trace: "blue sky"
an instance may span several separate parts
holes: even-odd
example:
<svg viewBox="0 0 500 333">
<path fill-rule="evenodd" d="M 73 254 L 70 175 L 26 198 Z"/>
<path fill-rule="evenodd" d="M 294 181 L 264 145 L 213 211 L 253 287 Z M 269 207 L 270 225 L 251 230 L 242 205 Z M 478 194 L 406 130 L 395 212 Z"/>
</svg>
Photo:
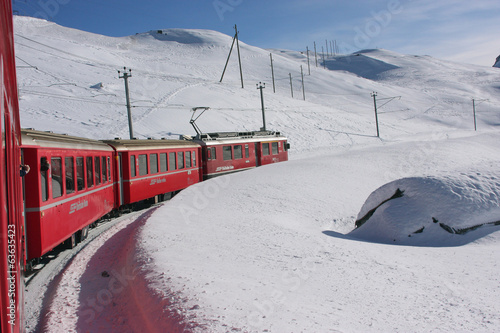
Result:
<svg viewBox="0 0 500 333">
<path fill-rule="evenodd" d="M 367 48 L 382 48 L 406 54 L 429 55 L 443 59 L 492 66 L 496 57 L 500 54 L 500 0 L 355 0 L 351 1 L 329 0 L 141 0 L 13 0 L 13 8 L 19 14 L 47 19 L 64 26 L 110 36 L 124 36 L 146 31 L 167 28 L 187 28 L 216 30 L 232 36 L 234 24 L 238 25 L 241 41 L 263 48 L 278 48 L 304 51 L 307 45 L 311 50 L 315 40 L 319 51 L 322 45 L 326 48 L 326 41 L 336 40 L 341 52 L 348 53 Z"/>
</svg>

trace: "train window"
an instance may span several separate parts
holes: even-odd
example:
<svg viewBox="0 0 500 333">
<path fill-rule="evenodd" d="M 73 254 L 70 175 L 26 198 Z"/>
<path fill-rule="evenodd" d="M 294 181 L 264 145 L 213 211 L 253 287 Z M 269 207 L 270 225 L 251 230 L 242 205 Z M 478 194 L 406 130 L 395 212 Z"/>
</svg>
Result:
<svg viewBox="0 0 500 333">
<path fill-rule="evenodd" d="M 213 147 L 211 149 L 210 147 L 212 158 L 212 160 L 216 160 L 216 149 L 217 148 Z"/>
<path fill-rule="evenodd" d="M 83 157 L 77 157 L 76 160 L 77 183 L 77 190 L 80 191 L 84 189 L 84 161 Z"/>
<path fill-rule="evenodd" d="M 74 166 L 74 158 L 72 157 L 66 157 L 65 160 L 65 165 L 66 185 L 66 192 L 67 194 L 74 193 L 75 191 L 75 186 L 74 179 L 75 181 Z"/>
<path fill-rule="evenodd" d="M 94 185 L 93 176 L 93 161 L 92 157 L 88 156 L 90 157 L 86 157 L 86 161 L 87 179 L 87 188 L 89 188 L 93 186 Z"/>
<path fill-rule="evenodd" d="M 148 173 L 148 167 L 147 156 L 146 154 L 142 154 L 138 156 L 139 166 L 139 174 L 140 176 L 147 175 Z"/>
<path fill-rule="evenodd" d="M 174 152 L 170 152 L 169 155 L 169 170 L 176 170 L 176 153 Z"/>
<path fill-rule="evenodd" d="M 249 158 L 249 145 L 245 145 L 245 158 Z"/>
<path fill-rule="evenodd" d="M 136 175 L 136 166 L 135 157 L 133 154 L 130 158 L 131 177 L 135 177 Z"/>
<path fill-rule="evenodd" d="M 150 173 L 153 174 L 158 173 L 158 155 L 156 154 L 150 154 Z"/>
<path fill-rule="evenodd" d="M 40 170 L 41 174 L 41 187 L 42 201 L 47 201 L 48 197 L 48 168 L 49 170 L 47 159 L 46 157 L 42 157 L 41 160 L 41 166 Z"/>
<path fill-rule="evenodd" d="M 243 158 L 242 145 L 235 145 L 234 148 L 234 157 L 235 159 L 239 159 Z"/>
<path fill-rule="evenodd" d="M 269 144 L 270 143 L 262 143 L 262 155 L 265 156 L 270 155 Z"/>
<path fill-rule="evenodd" d="M 277 154 L 279 153 L 278 142 L 272 142 L 272 154 L 276 155 Z"/>
<path fill-rule="evenodd" d="M 232 147 L 230 146 L 223 146 L 223 160 L 232 160 Z"/>
<path fill-rule="evenodd" d="M 191 152 L 187 152 L 185 153 L 186 161 L 186 168 L 191 168 Z"/>
<path fill-rule="evenodd" d="M 102 159 L 101 169 L 102 175 L 102 181 L 103 183 L 107 182 L 107 172 L 106 157 L 103 156 Z"/>
<path fill-rule="evenodd" d="M 110 158 L 108 155 L 107 160 L 107 164 L 108 176 L 108 180 L 111 181 L 111 175 L 110 162 Z"/>
<path fill-rule="evenodd" d="M 196 153 L 194 150 L 192 153 L 192 161 L 193 167 L 196 167 Z"/>
<path fill-rule="evenodd" d="M 177 168 L 179 169 L 183 169 L 184 167 L 184 152 L 177 152 Z"/>
<path fill-rule="evenodd" d="M 60 157 L 55 157 L 57 158 L 51 158 L 51 167 L 52 189 L 52 197 L 55 198 L 61 197 L 63 193 L 63 189 L 62 184 L 63 184 L 62 177 L 62 161 Z"/>
<path fill-rule="evenodd" d="M 167 170 L 167 154 L 165 153 L 161 153 L 160 156 L 160 172 L 166 172 Z"/>
<path fill-rule="evenodd" d="M 100 185 L 101 184 L 101 180 L 100 163 L 100 157 L 95 157 L 95 179 L 96 185 Z"/>
</svg>

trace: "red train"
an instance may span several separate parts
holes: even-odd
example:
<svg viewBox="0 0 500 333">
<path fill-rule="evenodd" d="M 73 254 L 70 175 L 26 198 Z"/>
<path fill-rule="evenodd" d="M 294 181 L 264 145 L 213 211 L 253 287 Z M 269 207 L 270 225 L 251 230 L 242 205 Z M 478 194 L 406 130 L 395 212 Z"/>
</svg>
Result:
<svg viewBox="0 0 500 333">
<path fill-rule="evenodd" d="M 275 132 L 260 131 L 256 132 L 198 134 L 196 138 L 181 140 L 113 140 L 99 141 L 32 130 L 21 130 L 20 126 L 13 37 L 11 0 L 0 0 L 0 121 L 2 132 L 2 150 L 0 156 L 0 253 L 0 332 L 24 332 L 23 299 L 25 265 L 63 243 L 71 248 L 86 237 L 90 225 L 104 216 L 142 202 L 163 200 L 191 185 L 212 177 L 264 165 L 288 160 L 289 145 L 286 138 Z M 25 177 L 20 176 L 20 167 L 23 163 L 29 165 L 31 170 Z"/>
<path fill-rule="evenodd" d="M 0 218 L 0 332 L 24 332 L 23 304 L 24 278 L 23 274 L 24 252 L 24 245 L 23 241 L 24 225 L 22 213 L 22 194 L 20 176 L 20 149 L 21 139 L 14 50 L 11 0 L 0 0 L 0 120 L 2 140 L 0 159 L 0 201 L 1 205 Z"/>
<path fill-rule="evenodd" d="M 30 165 L 32 171 L 25 176 L 25 194 L 27 261 L 38 258 L 64 242 L 70 248 L 86 237 L 89 225 L 105 215 L 144 201 L 161 201 L 189 186 L 212 177 L 287 160 L 289 145 L 286 138 L 275 132 L 211 133 L 184 140 L 109 140 L 99 141 L 25 129 L 22 133 L 22 152 L 25 163 Z"/>
</svg>

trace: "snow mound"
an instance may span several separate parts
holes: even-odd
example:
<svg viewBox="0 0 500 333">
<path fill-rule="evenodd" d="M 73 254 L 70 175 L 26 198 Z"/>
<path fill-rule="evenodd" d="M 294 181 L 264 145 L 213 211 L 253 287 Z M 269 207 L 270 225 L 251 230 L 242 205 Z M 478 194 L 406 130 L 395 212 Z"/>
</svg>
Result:
<svg viewBox="0 0 500 333">
<path fill-rule="evenodd" d="M 500 182 L 496 174 L 490 173 L 467 172 L 455 176 L 435 177 L 417 177 L 400 179 L 389 183 L 376 190 L 369 196 L 358 215 L 356 225 L 357 229 L 353 230 L 350 235 L 356 238 L 372 242 L 406 245 L 429 246 L 457 246 L 471 242 L 500 229 Z"/>
</svg>

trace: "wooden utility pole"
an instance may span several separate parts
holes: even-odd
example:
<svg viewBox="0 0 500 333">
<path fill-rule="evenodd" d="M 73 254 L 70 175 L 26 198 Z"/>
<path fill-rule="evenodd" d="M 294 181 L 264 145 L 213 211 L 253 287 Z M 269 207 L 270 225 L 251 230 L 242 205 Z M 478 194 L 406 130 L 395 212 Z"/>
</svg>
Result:
<svg viewBox="0 0 500 333">
<path fill-rule="evenodd" d="M 473 109 L 474 125 L 474 130 L 477 131 L 476 120 L 476 115 L 475 104 L 475 100 L 473 97 L 472 101 L 473 105 Z"/>
<path fill-rule="evenodd" d="M 305 87 L 304 80 L 303 67 L 302 65 L 300 66 L 301 70 L 302 85 L 303 95 L 303 99 L 305 102 L 306 97 L 305 99 Z"/>
<path fill-rule="evenodd" d="M 477 100 L 473 98 L 472 101 L 473 105 L 473 109 L 474 125 L 474 130 L 477 131 L 476 116 L 476 105 L 478 105 L 485 101 L 489 101 L 487 99 Z M 476 103 L 477 102 L 479 103 Z"/>
<path fill-rule="evenodd" d="M 316 44 L 314 41 L 314 45 L 315 59 L 315 63 L 316 67 L 318 67 L 317 52 L 316 48 Z"/>
<path fill-rule="evenodd" d="M 378 116 L 377 109 L 376 98 L 377 94 L 378 93 L 374 92 L 370 95 L 373 97 L 374 104 L 375 116 L 376 121 L 377 137 L 381 137 L 379 135 L 379 131 Z"/>
<path fill-rule="evenodd" d="M 240 52 L 239 43 L 238 32 L 236 24 L 235 25 L 235 35 L 237 47 L 238 54 L 238 58 L 240 71 L 240 75 L 242 88 L 244 88 L 243 78 L 242 69 L 241 59 Z"/>
<path fill-rule="evenodd" d="M 290 81 L 291 91 L 291 95 L 292 99 L 294 97 L 293 94 L 293 89 L 292 76 L 290 72 L 289 74 Z"/>
<path fill-rule="evenodd" d="M 263 126 L 261 129 L 262 131 L 266 131 L 266 130 L 265 111 L 263 93 L 263 89 L 265 88 L 265 83 L 259 82 L 257 85 L 257 89 L 261 90 L 260 91 L 261 101 L 262 114 L 263 122 Z"/>
<path fill-rule="evenodd" d="M 311 75 L 310 68 L 309 52 L 308 46 L 306 47 L 307 55 L 308 71 L 309 75 Z"/>
<path fill-rule="evenodd" d="M 118 71 L 119 77 L 120 79 L 123 78 L 125 83 L 126 102 L 128 118 L 130 140 L 134 139 L 133 128 L 132 121 L 131 108 L 129 94 L 128 78 L 133 76 L 131 74 L 131 69 L 128 70 L 128 73 L 126 67 L 124 67 L 123 70 L 123 74 L 124 75 L 120 76 L 121 71 Z"/>
<path fill-rule="evenodd" d="M 274 69 L 273 62 L 272 53 L 270 53 L 271 68 L 272 72 L 272 77 L 273 89 L 273 93 L 275 93 L 275 84 Z"/>
<path fill-rule="evenodd" d="M 325 70 L 326 68 L 326 60 L 323 47 L 322 48 L 322 52 L 323 64 Z"/>
<path fill-rule="evenodd" d="M 236 41 L 238 56 L 240 73 L 241 81 L 242 88 L 244 88 L 243 78 L 241 61 L 239 43 L 237 25 L 234 26 L 235 30 L 235 33 L 228 57 L 222 74 L 221 78 L 219 82 L 222 82 L 225 72 L 227 68 L 228 64 L 234 45 L 235 41 Z"/>
</svg>

